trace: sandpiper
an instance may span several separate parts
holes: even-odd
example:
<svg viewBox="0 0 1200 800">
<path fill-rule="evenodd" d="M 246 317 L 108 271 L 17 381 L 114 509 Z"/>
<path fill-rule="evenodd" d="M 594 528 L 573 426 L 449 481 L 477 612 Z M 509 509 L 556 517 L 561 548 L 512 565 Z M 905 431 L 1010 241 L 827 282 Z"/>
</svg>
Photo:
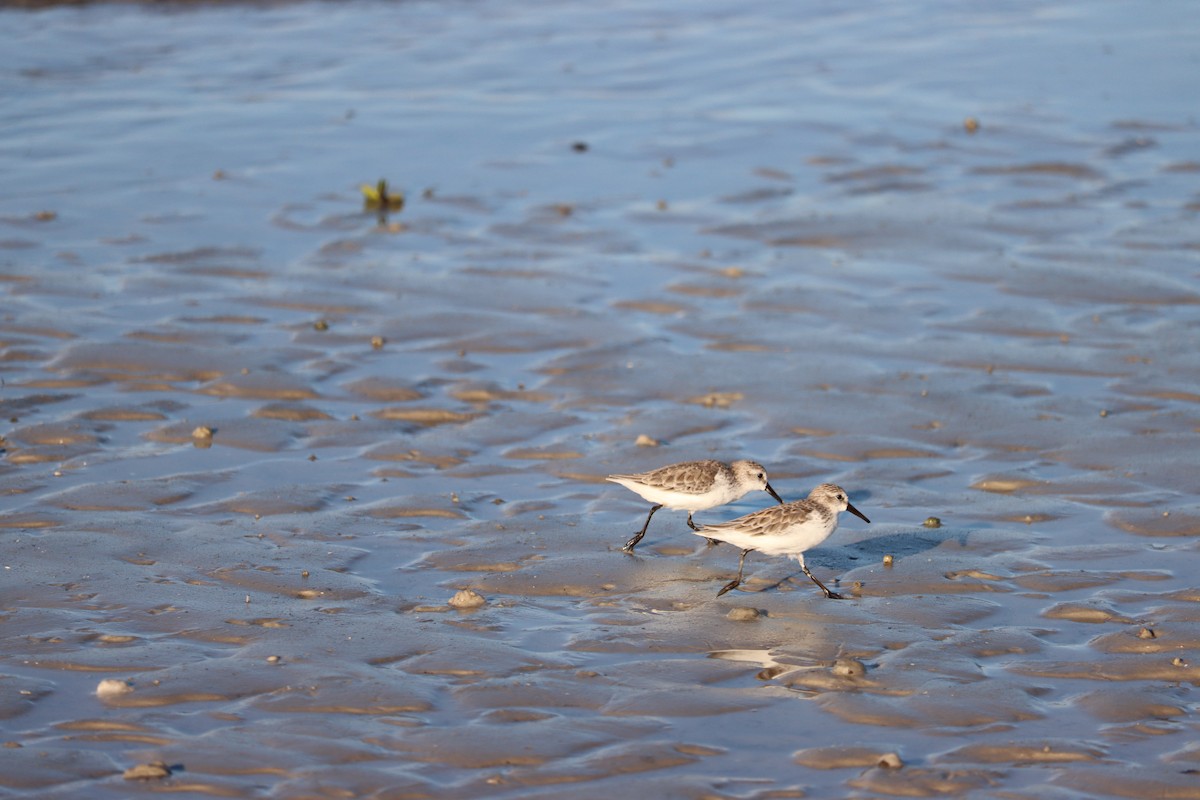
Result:
<svg viewBox="0 0 1200 800">
<path fill-rule="evenodd" d="M 763 466 L 753 461 L 739 460 L 728 464 L 714 460 L 704 460 L 672 464 L 644 473 L 610 475 L 607 480 L 624 486 L 655 505 L 651 509 L 644 525 L 622 548 L 631 553 L 644 536 L 654 513 L 661 508 L 688 511 L 688 525 L 694 531 L 698 530 L 691 517 L 695 512 L 716 507 L 739 499 L 752 490 L 764 490 L 780 503 L 784 502 L 769 484 L 767 474 Z"/>
<path fill-rule="evenodd" d="M 803 572 L 831 599 L 842 599 L 841 595 L 831 591 L 809 571 L 804 560 L 804 552 L 818 545 L 830 536 L 838 526 L 838 513 L 845 510 L 870 523 L 869 519 L 850 503 L 846 493 L 841 487 L 831 484 L 821 484 L 812 490 L 806 499 L 767 508 L 727 522 L 704 526 L 695 532 L 699 535 L 736 545 L 742 549 L 737 577 L 718 592 L 718 597 L 741 585 L 746 554 L 756 550 L 771 555 L 792 556 L 798 561 Z"/>
</svg>

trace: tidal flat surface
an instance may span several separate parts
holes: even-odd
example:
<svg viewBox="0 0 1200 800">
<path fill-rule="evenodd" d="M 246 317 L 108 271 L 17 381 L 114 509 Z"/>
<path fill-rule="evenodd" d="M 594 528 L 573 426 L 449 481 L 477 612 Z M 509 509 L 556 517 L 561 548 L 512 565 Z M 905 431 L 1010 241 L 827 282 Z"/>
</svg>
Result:
<svg viewBox="0 0 1200 800">
<path fill-rule="evenodd" d="M 15 798 L 123 798 L 153 793 L 244 798 L 1200 797 L 1200 576 L 1197 454 L 1200 450 L 1200 44 L 1190 3 L 873 4 L 696 2 L 549 4 L 482 2 L 118 5 L 0 10 L 0 715 L 0 793 Z M 745 590 L 715 597 L 736 570 L 738 551 L 693 536 L 680 512 L 659 511 L 635 556 L 620 552 L 649 506 L 603 477 L 693 458 L 759 459 L 786 500 L 832 480 L 873 522 L 853 518 L 806 559 L 813 572 L 850 599 L 826 601 L 790 560 L 750 555 Z M 383 178 L 406 198 L 399 211 L 366 210 L 358 187 Z M 718 522 L 771 503 L 758 493 L 696 517 Z"/>
</svg>

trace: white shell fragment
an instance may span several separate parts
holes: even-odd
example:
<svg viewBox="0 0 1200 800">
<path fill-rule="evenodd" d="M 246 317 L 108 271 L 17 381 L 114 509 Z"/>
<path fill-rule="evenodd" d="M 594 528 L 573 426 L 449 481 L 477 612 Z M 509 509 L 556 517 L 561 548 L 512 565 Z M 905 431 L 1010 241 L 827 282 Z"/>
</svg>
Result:
<svg viewBox="0 0 1200 800">
<path fill-rule="evenodd" d="M 457 592 L 447 603 L 452 607 L 461 609 L 472 608 L 477 608 L 485 605 L 487 601 L 480 595 L 474 591 L 469 589 L 464 589 Z"/>
<path fill-rule="evenodd" d="M 831 670 L 832 674 L 839 677 L 852 678 L 858 678 L 864 676 L 867 670 L 864 664 L 859 660 L 852 658 L 843 657 L 836 660 Z"/>
<path fill-rule="evenodd" d="M 96 689 L 96 695 L 101 698 L 119 696 L 132 692 L 133 688 L 127 681 L 114 679 L 106 679 L 100 681 Z"/>
<path fill-rule="evenodd" d="M 762 615 L 759 609 L 748 607 L 734 607 L 726 614 L 727 618 L 733 621 L 757 621 Z"/>
<path fill-rule="evenodd" d="M 163 762 L 157 761 L 146 764 L 140 764 L 129 768 L 124 771 L 123 776 L 125 780 L 153 780 L 169 777 L 172 773 L 171 769 Z"/>
</svg>

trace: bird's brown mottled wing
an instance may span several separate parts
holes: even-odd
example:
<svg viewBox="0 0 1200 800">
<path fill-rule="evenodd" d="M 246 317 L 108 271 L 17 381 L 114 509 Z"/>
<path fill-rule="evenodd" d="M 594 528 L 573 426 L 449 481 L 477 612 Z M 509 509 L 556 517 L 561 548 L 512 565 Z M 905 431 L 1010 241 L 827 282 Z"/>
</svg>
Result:
<svg viewBox="0 0 1200 800">
<path fill-rule="evenodd" d="M 669 465 L 644 474 L 641 478 L 643 482 L 669 490 L 693 494 L 702 494 L 711 488 L 715 477 L 724 466 L 720 461 L 708 460 Z"/>
<path fill-rule="evenodd" d="M 703 529 L 712 529 L 717 531 L 734 529 L 742 531 L 752 536 L 770 535 L 778 533 L 792 526 L 801 524 L 819 510 L 805 499 L 791 503 L 769 507 L 727 522 L 707 525 Z"/>
</svg>

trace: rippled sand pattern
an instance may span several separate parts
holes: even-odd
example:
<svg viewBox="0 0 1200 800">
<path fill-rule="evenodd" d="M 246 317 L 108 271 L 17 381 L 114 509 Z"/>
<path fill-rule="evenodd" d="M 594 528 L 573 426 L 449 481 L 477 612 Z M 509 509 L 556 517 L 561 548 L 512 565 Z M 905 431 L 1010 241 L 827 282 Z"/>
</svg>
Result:
<svg viewBox="0 0 1200 800">
<path fill-rule="evenodd" d="M 720 1 L 652 8 L 433 3 L 0 10 L 6 46 L 0 113 L 0 420 L 0 794 L 17 798 L 123 798 L 152 792 L 242 798 L 1200 797 L 1195 688 L 1200 682 L 1197 455 L 1200 450 L 1200 251 L 1194 42 L 1167 6 L 858 10 L 807 3 L 765 9 Z M 681 512 L 660 511 L 634 557 L 619 549 L 645 518 L 647 504 L 603 477 L 693 458 L 759 459 L 786 500 L 828 480 L 844 486 L 872 525 L 852 517 L 806 561 L 846 601 L 826 601 L 793 562 L 751 554 L 743 590 L 715 598 L 737 569 L 737 550 L 692 536 Z M 357 186 L 384 177 L 407 196 L 401 212 L 364 211 Z M 755 492 L 699 521 L 726 520 L 771 502 Z"/>
</svg>

